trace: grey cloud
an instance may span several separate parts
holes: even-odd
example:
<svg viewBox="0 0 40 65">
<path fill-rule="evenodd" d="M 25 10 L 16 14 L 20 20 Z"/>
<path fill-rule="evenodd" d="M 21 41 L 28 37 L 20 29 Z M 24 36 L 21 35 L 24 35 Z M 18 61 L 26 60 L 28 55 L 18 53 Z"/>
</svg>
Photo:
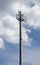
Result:
<svg viewBox="0 0 40 65">
<path fill-rule="evenodd" d="M 35 2 L 40 3 L 38 0 L 37 1 L 35 0 L 29 0 L 31 1 L 27 0 L 23 1 L 25 0 L 0 0 L 0 10 L 5 11 L 5 10 L 8 11 L 9 10 L 10 12 L 10 10 L 9 6 L 13 3 L 16 2 L 20 2 L 26 5 L 26 7 L 28 3 L 29 6 L 34 6 L 35 4 Z"/>
</svg>

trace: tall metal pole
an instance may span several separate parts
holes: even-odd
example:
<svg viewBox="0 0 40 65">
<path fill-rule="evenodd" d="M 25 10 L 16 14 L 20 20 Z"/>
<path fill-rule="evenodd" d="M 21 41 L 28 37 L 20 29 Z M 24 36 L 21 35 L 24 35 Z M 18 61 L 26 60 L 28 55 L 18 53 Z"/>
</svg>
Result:
<svg viewBox="0 0 40 65">
<path fill-rule="evenodd" d="M 24 21 L 23 14 L 22 15 L 20 10 L 19 12 L 16 16 L 16 17 L 19 22 L 20 27 L 19 25 L 20 30 L 19 28 L 20 33 L 19 36 L 20 34 L 19 43 L 19 64 L 22 65 L 22 44 L 21 39 L 22 41 L 21 32 L 21 22 Z"/>
<path fill-rule="evenodd" d="M 21 45 L 22 47 L 21 43 L 22 45 L 21 40 L 21 11 L 20 14 L 20 23 L 19 21 L 20 29 L 20 41 L 19 45 L 20 51 L 19 49 L 20 53 L 19 51 L 20 59 L 20 63 L 18 64 L 22 65 L 22 52 Z"/>
</svg>

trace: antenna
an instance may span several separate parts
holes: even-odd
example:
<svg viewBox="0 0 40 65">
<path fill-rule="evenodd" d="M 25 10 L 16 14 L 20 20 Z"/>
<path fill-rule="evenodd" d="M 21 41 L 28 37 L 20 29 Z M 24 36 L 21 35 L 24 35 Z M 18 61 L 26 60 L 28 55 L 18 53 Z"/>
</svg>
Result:
<svg viewBox="0 0 40 65">
<path fill-rule="evenodd" d="M 19 28 L 20 33 L 19 38 L 20 36 L 19 41 L 19 55 L 20 59 L 19 57 L 20 62 L 19 60 L 20 63 L 18 64 L 22 65 L 22 42 L 21 31 L 21 22 L 25 21 L 24 20 L 24 15 L 20 12 L 22 11 L 18 11 L 18 15 L 17 13 L 16 18 L 19 22 L 19 26 L 20 30 Z"/>
</svg>

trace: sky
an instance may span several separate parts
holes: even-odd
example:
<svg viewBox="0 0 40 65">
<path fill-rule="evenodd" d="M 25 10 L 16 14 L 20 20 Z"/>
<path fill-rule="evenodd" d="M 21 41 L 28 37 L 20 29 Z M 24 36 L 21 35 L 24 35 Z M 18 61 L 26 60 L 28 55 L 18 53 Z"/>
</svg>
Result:
<svg viewBox="0 0 40 65">
<path fill-rule="evenodd" d="M 24 16 L 24 20 L 21 24 L 22 29 L 21 33 L 22 31 L 21 37 L 22 35 L 22 61 L 23 65 L 40 65 L 40 0 L 0 0 L 0 65 L 19 65 L 19 32 L 20 34 L 19 29 L 19 25 L 20 25 L 18 20 L 16 18 L 16 13 L 17 15 L 19 10 L 20 11 L 21 9 L 21 11 Z"/>
</svg>

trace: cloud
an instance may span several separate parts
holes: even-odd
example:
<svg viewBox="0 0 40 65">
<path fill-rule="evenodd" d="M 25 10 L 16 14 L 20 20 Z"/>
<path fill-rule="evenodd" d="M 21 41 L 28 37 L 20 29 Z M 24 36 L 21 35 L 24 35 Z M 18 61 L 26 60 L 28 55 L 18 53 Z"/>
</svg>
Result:
<svg viewBox="0 0 40 65">
<path fill-rule="evenodd" d="M 5 15 L 7 16 L 3 16 L 0 22 L 0 37 L 7 42 L 14 44 L 18 44 L 19 42 L 19 28 L 20 30 L 19 26 L 19 24 L 20 26 L 19 21 L 16 20 L 16 18 L 10 15 Z M 30 41 L 31 41 L 26 32 L 28 31 L 29 32 L 31 31 L 29 29 L 25 29 L 22 25 L 22 42 L 26 43 L 23 45 L 27 45 L 30 46 Z"/>
<path fill-rule="evenodd" d="M 31 44 L 31 40 L 28 36 L 26 32 L 30 32 L 31 34 L 31 31 L 24 28 L 22 28 L 22 44 L 29 46 L 31 46 L 30 42 Z"/>
<path fill-rule="evenodd" d="M 14 12 L 16 13 L 21 10 L 23 14 L 24 13 L 29 13 L 30 12 L 30 8 L 29 8 L 24 4 L 20 2 L 15 2 L 11 4 L 10 7 L 11 12 L 15 11 Z M 16 9 L 15 7 L 16 4 Z"/>
<path fill-rule="evenodd" d="M 20 9 L 21 9 L 23 12 L 25 12 L 26 15 L 28 20 L 29 19 L 28 21 L 30 20 L 29 24 L 30 23 L 30 26 L 33 26 L 34 28 L 39 28 L 40 27 L 39 22 L 36 22 L 37 21 L 36 19 L 40 18 L 40 7 L 39 4 L 40 4 L 40 1 L 39 0 L 35 0 L 33 1 L 33 0 L 30 0 L 30 1 L 28 0 L 27 1 L 25 0 L 26 3 L 24 3 L 24 1 L 22 0 L 23 2 L 19 1 L 10 0 L 10 3 L 9 0 L 6 1 L 4 0 L 3 5 L 2 5 L 2 1 L 0 0 L 1 3 L 0 3 L 0 10 L 4 11 L 5 10 L 5 12 L 7 15 L 8 13 L 10 14 L 13 15 L 13 16 L 16 15 L 16 12 Z M 34 4 L 35 6 L 33 6 L 32 8 L 27 6 L 31 6 L 31 4 L 33 5 Z M 15 8 L 15 6 L 17 7 Z M 3 9 L 5 9 L 3 10 Z M 30 18 L 32 18 L 30 19 Z M 33 19 L 31 20 L 31 19 Z M 31 22 L 31 21 L 33 21 Z M 5 3 L 4 3 L 5 2 Z M 38 24 L 38 25 L 37 25 Z"/>
<path fill-rule="evenodd" d="M 3 28 L 4 35 L 3 33 L 3 38 L 8 42 L 14 43 L 18 43 L 19 39 L 19 25 L 17 20 L 11 16 L 8 15 L 8 16 L 3 17 L 2 22 L 3 20 L 2 24 L 4 29 Z M 5 32 L 4 30 L 5 28 Z"/>
<path fill-rule="evenodd" d="M 4 42 L 2 38 L 0 38 L 0 48 L 4 48 Z"/>
<path fill-rule="evenodd" d="M 40 7 L 37 5 L 36 5 L 32 8 L 31 9 L 31 10 L 27 17 L 27 22 L 28 26 L 30 26 L 36 29 L 39 28 L 40 28 Z"/>
<path fill-rule="evenodd" d="M 13 0 L 12 1 L 10 0 L 10 3 L 9 0 L 6 1 L 4 0 L 3 5 L 2 5 L 2 1 L 0 0 L 1 2 L 0 5 L 2 5 L 2 6 L 0 6 L 0 11 L 2 11 L 4 13 L 4 10 L 5 10 L 5 14 L 1 16 L 2 22 L 0 22 L 1 30 L 0 31 L 1 33 L 0 33 L 0 37 L 1 37 L 6 40 L 7 42 L 10 42 L 10 43 L 19 43 L 19 22 L 17 21 L 15 16 L 16 16 L 16 12 L 15 12 L 15 9 L 14 6 L 17 6 L 16 8 L 18 7 L 19 10 L 20 5 L 23 5 L 21 6 L 21 10 L 23 10 L 23 12 L 26 12 L 24 13 L 26 16 L 27 18 L 26 24 L 28 25 L 28 27 L 32 27 L 36 29 L 36 28 L 40 28 L 40 22 L 39 21 L 40 21 L 40 8 L 38 4 L 39 2 L 38 0 L 37 1 L 35 0 L 34 2 L 33 0 L 30 0 L 30 3 L 29 0 L 28 1 L 25 0 L 26 3 L 24 3 L 24 0 L 23 3 L 21 1 L 14 1 Z M 22 37 L 23 40 L 22 41 L 29 44 L 31 42 L 32 39 L 29 38 L 26 32 L 27 30 L 29 30 L 29 29 L 26 29 L 24 27 L 22 27 L 23 28 L 22 36 L 24 36 Z M 32 3 L 35 3 L 35 6 L 32 6 L 32 7 L 28 7 L 31 6 Z M 26 3 L 29 3 L 26 5 Z M 7 5 L 7 3 L 9 4 Z M 31 4 L 29 5 L 29 4 Z M 5 5 L 3 6 L 3 5 Z M 25 37 L 25 39 L 24 38 Z M 5 3 L 4 3 L 5 2 Z M 15 16 L 14 16 L 15 15 Z M 25 29 L 25 30 L 24 30 Z"/>
</svg>

